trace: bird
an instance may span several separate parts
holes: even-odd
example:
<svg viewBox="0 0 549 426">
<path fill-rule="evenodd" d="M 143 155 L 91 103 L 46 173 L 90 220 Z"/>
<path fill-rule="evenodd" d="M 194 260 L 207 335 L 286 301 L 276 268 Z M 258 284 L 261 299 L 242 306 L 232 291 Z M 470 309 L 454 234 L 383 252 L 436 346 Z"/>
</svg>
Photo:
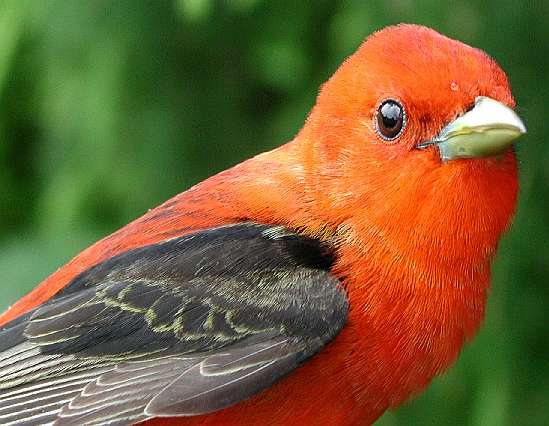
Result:
<svg viewBox="0 0 549 426">
<path fill-rule="evenodd" d="M 366 425 L 420 392 L 456 360 L 464 344 L 472 339 L 482 323 L 490 280 L 490 269 L 500 238 L 511 222 L 517 204 L 518 176 L 514 143 L 527 129 L 514 110 L 515 102 L 505 72 L 487 53 L 417 24 L 398 24 L 374 31 L 322 86 L 303 127 L 291 141 L 210 177 L 169 200 L 78 254 L 0 316 L 0 424 L 112 425 Z"/>
</svg>

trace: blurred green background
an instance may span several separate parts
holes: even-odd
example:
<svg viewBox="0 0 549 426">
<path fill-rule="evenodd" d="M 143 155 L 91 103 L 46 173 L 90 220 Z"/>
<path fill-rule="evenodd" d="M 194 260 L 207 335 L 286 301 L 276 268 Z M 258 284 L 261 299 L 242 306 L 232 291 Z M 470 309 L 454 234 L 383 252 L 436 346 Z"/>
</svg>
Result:
<svg viewBox="0 0 549 426">
<path fill-rule="evenodd" d="M 1 0 L 0 13 L 0 312 L 83 248 L 190 185 L 248 157 L 289 140 L 300 127 L 315 98 L 318 87 L 369 33 L 386 25 L 401 22 L 422 23 L 491 53 L 507 72 L 529 133 L 518 145 L 522 188 L 517 218 L 502 244 L 494 272 L 493 290 L 486 323 L 477 339 L 465 349 L 457 365 L 414 401 L 380 419 L 379 425 L 549 425 L 549 190 L 549 145 L 544 142 L 549 131 L 547 106 L 549 95 L 549 1 L 517 2 L 513 0 L 452 2 L 399 0 L 373 3 L 360 0 L 303 2 L 242 0 L 102 1 Z"/>
</svg>

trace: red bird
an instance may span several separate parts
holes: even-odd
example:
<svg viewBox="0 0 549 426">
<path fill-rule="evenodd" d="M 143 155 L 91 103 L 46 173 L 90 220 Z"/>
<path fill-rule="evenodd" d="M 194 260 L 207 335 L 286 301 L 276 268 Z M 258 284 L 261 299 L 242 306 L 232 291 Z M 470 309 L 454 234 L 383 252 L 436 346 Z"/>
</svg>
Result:
<svg viewBox="0 0 549 426">
<path fill-rule="evenodd" d="M 187 190 L 79 254 L 0 316 L 0 423 L 70 425 L 147 423 L 193 425 L 371 425 L 385 410 L 394 408 L 423 388 L 455 361 L 463 344 L 474 336 L 483 318 L 492 262 L 499 239 L 514 213 L 517 194 L 517 168 L 512 143 L 526 128 L 512 109 L 515 105 L 505 73 L 487 54 L 421 26 L 401 25 L 381 30 L 369 37 L 324 85 L 303 128 L 292 142 L 242 163 Z"/>
</svg>

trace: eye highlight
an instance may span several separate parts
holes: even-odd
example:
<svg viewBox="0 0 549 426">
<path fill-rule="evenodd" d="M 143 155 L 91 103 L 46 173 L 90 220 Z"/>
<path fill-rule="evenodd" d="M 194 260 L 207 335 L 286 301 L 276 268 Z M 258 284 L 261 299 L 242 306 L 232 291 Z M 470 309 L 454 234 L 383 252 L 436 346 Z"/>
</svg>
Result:
<svg viewBox="0 0 549 426">
<path fill-rule="evenodd" d="M 374 121 L 376 131 L 381 138 L 387 141 L 393 141 L 401 134 L 406 124 L 406 114 L 404 108 L 398 101 L 391 99 L 387 99 L 382 102 L 377 109 Z"/>
</svg>

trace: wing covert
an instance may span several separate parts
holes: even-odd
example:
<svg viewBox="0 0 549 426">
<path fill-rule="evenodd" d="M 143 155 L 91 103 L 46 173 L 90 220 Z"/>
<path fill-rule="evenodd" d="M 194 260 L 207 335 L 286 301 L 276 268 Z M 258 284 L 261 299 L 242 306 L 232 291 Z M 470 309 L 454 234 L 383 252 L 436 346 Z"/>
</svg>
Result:
<svg viewBox="0 0 549 426">
<path fill-rule="evenodd" d="M 196 415 L 218 410 L 250 397 L 290 372 L 332 340 L 346 322 L 348 307 L 346 295 L 338 280 L 330 274 L 331 251 L 320 242 L 300 236 L 280 227 L 244 223 L 210 229 L 130 251 L 104 261 L 81 274 L 51 300 L 0 330 L 0 424 L 51 421 L 55 424 L 94 424 L 115 421 L 125 425 L 155 416 Z"/>
</svg>

